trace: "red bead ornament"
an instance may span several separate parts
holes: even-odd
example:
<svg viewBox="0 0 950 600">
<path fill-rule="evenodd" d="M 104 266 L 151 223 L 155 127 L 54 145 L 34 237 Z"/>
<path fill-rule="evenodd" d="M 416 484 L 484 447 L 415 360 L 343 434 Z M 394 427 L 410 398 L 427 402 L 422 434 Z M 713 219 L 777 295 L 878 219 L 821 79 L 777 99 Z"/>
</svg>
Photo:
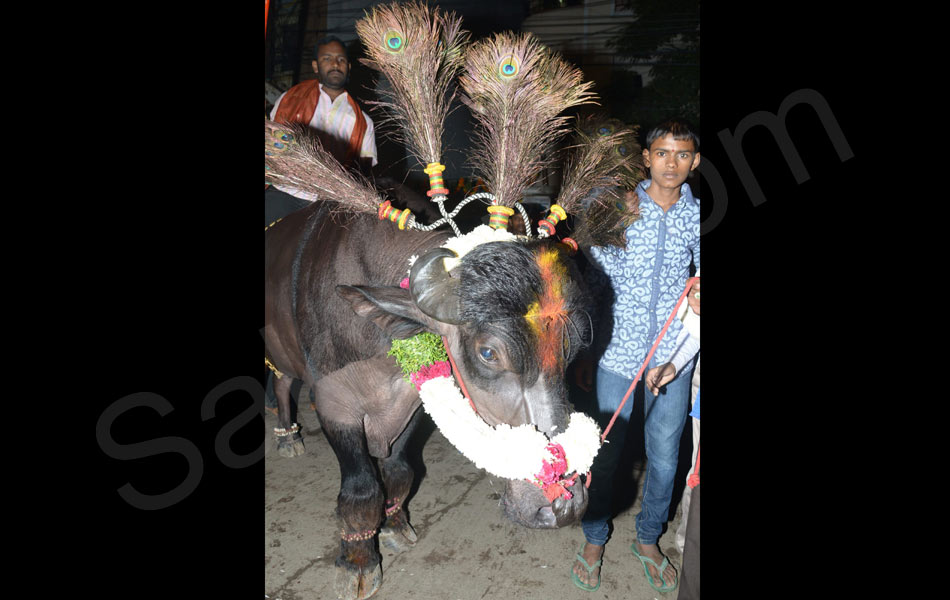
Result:
<svg viewBox="0 0 950 600">
<path fill-rule="evenodd" d="M 560 242 L 570 247 L 573 253 L 575 253 L 578 251 L 579 247 L 576 241 L 569 237 L 565 237 Z"/>
</svg>

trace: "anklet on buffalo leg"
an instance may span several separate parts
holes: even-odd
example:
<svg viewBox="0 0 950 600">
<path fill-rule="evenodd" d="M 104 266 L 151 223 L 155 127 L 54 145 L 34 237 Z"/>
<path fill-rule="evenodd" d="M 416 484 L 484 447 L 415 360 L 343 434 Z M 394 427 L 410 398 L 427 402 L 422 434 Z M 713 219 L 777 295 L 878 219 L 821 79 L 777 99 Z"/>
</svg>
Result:
<svg viewBox="0 0 950 600">
<path fill-rule="evenodd" d="M 366 531 L 348 534 L 343 530 L 341 530 L 341 538 L 345 541 L 349 542 L 366 540 L 374 537 L 377 531 L 376 529 L 366 530 Z"/>
<path fill-rule="evenodd" d="M 274 432 L 275 436 L 280 437 L 284 437 L 299 432 L 299 426 L 297 423 L 293 423 L 291 427 L 287 429 L 279 427 L 274 428 Z"/>
<path fill-rule="evenodd" d="M 397 497 L 392 500 L 387 502 L 391 502 L 391 506 L 388 506 L 385 510 L 386 517 L 390 517 L 401 509 L 401 500 Z"/>
</svg>

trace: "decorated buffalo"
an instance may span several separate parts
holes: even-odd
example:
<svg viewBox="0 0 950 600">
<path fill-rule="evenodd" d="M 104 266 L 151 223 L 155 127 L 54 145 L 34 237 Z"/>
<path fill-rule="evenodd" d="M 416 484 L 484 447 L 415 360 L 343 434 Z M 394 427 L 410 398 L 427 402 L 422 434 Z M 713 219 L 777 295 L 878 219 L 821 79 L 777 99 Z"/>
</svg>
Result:
<svg viewBox="0 0 950 600">
<path fill-rule="evenodd" d="M 566 431 L 570 412 L 564 381 L 564 368 L 591 333 L 583 307 L 586 298 L 572 263 L 554 242 L 493 242 L 481 245 L 464 256 L 453 274 L 446 273 L 443 259 L 455 253 L 438 247 L 449 237 L 446 232 L 405 234 L 372 218 L 357 218 L 344 229 L 333 225 L 325 204 L 319 202 L 278 222 L 266 232 L 266 346 L 269 359 L 282 374 L 275 387 L 279 403 L 279 426 L 290 432 L 289 391 L 292 378 L 304 379 L 313 389 L 321 425 L 342 467 L 338 510 L 343 522 L 338 566 L 353 574 L 344 577 L 344 587 L 368 589 L 379 584 L 379 558 L 372 541 L 378 527 L 381 541 L 398 551 L 413 544 L 416 535 L 406 519 L 403 502 L 412 484 L 413 472 L 405 456 L 406 443 L 419 416 L 420 393 L 405 377 L 395 358 L 387 355 L 394 341 L 429 331 L 444 339 L 479 416 L 488 424 L 531 425 L 550 436 Z M 542 488 L 526 480 L 510 480 L 502 501 L 509 518 L 528 527 L 552 528 L 574 522 L 584 513 L 587 495 L 581 479 L 574 482 L 565 494 L 550 502 Z M 419 255 L 412 268 L 407 289 L 400 287 L 411 255 Z M 375 460 L 383 481 L 377 481 Z"/>
<path fill-rule="evenodd" d="M 444 218 L 425 227 L 408 210 L 396 210 L 374 185 L 341 167 L 304 128 L 265 121 L 266 181 L 312 191 L 321 199 L 269 226 L 265 232 L 265 354 L 275 374 L 279 416 L 276 434 L 281 455 L 292 456 L 305 451 L 297 425 L 290 420 L 290 389 L 295 380 L 305 381 L 314 393 L 316 413 L 340 464 L 341 482 L 337 511 L 342 522 L 335 591 L 343 599 L 367 598 L 380 587 L 382 573 L 375 540 L 399 552 L 417 540 L 404 504 L 414 478 L 406 456 L 407 442 L 424 409 L 451 443 L 480 467 L 509 481 L 501 501 L 508 519 L 531 528 L 556 528 L 578 521 L 588 503 L 584 477 L 600 445 L 599 430 L 591 418 L 571 410 L 564 379 L 566 366 L 592 335 L 587 295 L 572 255 L 578 243 L 556 237 L 557 225 L 571 213 L 589 217 L 577 232 L 582 242 L 613 231 L 628 217 L 605 200 L 582 204 L 592 188 L 620 184 L 628 153 L 611 150 L 626 132 L 609 132 L 589 137 L 567 162 L 563 191 L 535 236 L 514 236 L 505 224 L 565 128 L 564 109 L 591 100 L 579 73 L 528 35 L 498 35 L 470 46 L 457 18 L 414 3 L 376 7 L 356 25 L 372 65 L 391 81 L 389 101 L 379 105 L 404 129 L 405 140 L 430 177 L 430 196 Z M 492 193 L 466 199 L 488 202 L 489 223 L 463 235 L 443 205 L 447 195 L 440 165 L 442 123 L 452 97 L 451 86 L 459 70 L 462 96 L 482 130 L 470 155 Z"/>
</svg>

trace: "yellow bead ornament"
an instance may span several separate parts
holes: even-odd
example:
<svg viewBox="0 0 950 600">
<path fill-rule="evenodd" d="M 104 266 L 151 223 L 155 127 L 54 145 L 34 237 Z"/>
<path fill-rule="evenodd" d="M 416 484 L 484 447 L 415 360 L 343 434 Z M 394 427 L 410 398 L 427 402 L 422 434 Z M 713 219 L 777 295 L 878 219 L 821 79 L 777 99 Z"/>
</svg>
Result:
<svg viewBox="0 0 950 600">
<path fill-rule="evenodd" d="M 445 187 L 442 172 L 445 168 L 445 166 L 439 163 L 429 163 L 423 171 L 429 176 L 430 184 L 430 190 L 426 193 L 430 198 L 435 195 L 448 195 L 449 190 Z"/>
<path fill-rule="evenodd" d="M 400 230 L 404 230 L 407 222 L 411 215 L 411 211 L 409 209 L 399 210 L 392 206 L 390 201 L 387 200 L 380 204 L 378 212 L 378 218 L 381 220 L 387 219 L 397 224 L 397 225 Z"/>
<path fill-rule="evenodd" d="M 559 204 L 553 204 L 550 208 L 549 213 L 546 218 L 540 221 L 538 225 L 539 230 L 545 232 L 549 236 L 554 235 L 557 223 L 562 220 L 566 220 L 567 216 L 566 212 Z"/>
<path fill-rule="evenodd" d="M 487 211 L 490 213 L 489 226 L 495 229 L 507 230 L 509 217 L 514 213 L 514 209 L 506 206 L 496 205 L 487 206 Z"/>
</svg>

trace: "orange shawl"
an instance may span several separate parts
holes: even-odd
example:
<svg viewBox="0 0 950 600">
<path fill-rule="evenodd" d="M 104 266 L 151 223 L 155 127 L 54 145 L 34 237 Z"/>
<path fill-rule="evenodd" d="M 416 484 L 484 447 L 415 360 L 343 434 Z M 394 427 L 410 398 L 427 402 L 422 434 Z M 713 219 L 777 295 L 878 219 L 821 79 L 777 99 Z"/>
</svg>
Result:
<svg viewBox="0 0 950 600">
<path fill-rule="evenodd" d="M 303 82 L 289 89 L 281 100 L 274 121 L 281 123 L 298 123 L 309 125 L 321 96 L 319 86 L 319 81 L 315 79 Z M 344 166 L 349 166 L 358 160 L 367 126 L 362 110 L 351 94 L 347 93 L 347 99 L 356 116 L 356 120 L 350 138 L 346 157 L 343 162 Z"/>
</svg>

